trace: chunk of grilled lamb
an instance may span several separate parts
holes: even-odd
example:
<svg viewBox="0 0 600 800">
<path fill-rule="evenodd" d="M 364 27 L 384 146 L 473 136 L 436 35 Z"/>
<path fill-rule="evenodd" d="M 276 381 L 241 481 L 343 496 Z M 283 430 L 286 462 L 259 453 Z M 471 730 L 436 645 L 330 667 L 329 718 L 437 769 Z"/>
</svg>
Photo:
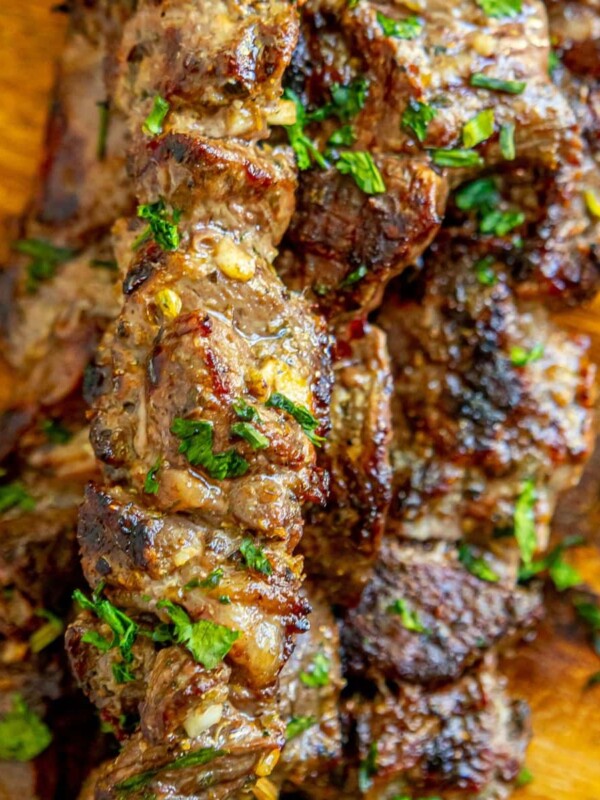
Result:
<svg viewBox="0 0 600 800">
<path fill-rule="evenodd" d="M 545 547 L 547 528 L 558 494 L 576 482 L 591 448 L 595 371 L 589 359 L 588 338 L 560 330 L 541 307 L 518 301 L 504 263 L 496 256 L 485 262 L 486 248 L 442 239 L 432 250 L 410 290 L 406 285 L 391 291 L 377 322 L 386 330 L 395 374 L 393 410 L 395 440 L 392 446 L 393 492 L 389 530 L 395 534 L 416 539 L 457 539 L 464 535 L 484 541 L 496 530 L 512 531 L 515 508 L 519 502 L 535 515 L 539 547 Z M 491 270 L 485 286 L 477 275 L 482 263 Z M 527 500 L 527 485 L 535 496 Z"/>
</svg>

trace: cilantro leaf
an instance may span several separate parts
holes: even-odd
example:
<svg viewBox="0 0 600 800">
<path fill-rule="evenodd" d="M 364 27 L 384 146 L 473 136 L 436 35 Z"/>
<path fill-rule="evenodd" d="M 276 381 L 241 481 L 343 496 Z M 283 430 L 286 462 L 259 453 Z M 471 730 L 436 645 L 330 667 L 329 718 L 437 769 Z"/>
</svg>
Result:
<svg viewBox="0 0 600 800">
<path fill-rule="evenodd" d="M 330 681 L 329 673 L 330 667 L 330 659 L 323 653 L 319 652 L 314 657 L 312 662 L 307 671 L 302 671 L 299 676 L 302 683 L 311 688 L 320 688 L 328 685 Z"/>
<path fill-rule="evenodd" d="M 411 99 L 408 104 L 403 114 L 401 121 L 402 126 L 411 130 L 420 143 L 424 142 L 427 136 L 427 132 L 430 122 L 437 116 L 437 111 L 427 104 Z"/>
<path fill-rule="evenodd" d="M 173 623 L 175 641 L 188 649 L 196 661 L 200 663 L 207 669 L 214 669 L 226 656 L 235 642 L 240 638 L 240 633 L 227 627 L 211 621 L 202 619 L 192 622 L 186 611 L 182 608 L 167 600 L 158 602 L 158 608 L 164 608 Z"/>
<path fill-rule="evenodd" d="M 12 696 L 12 710 L 5 714 L 0 721 L 0 760 L 27 762 L 35 758 L 49 746 L 52 740 L 52 735 L 46 724 L 38 717 L 36 713 L 29 709 L 25 702 L 18 693 Z"/>
<path fill-rule="evenodd" d="M 32 497 L 21 483 L 15 481 L 4 485 L 0 486 L 0 513 L 2 513 L 16 507 L 24 511 L 30 511 L 34 509 L 36 505 L 34 498 Z"/>
<path fill-rule="evenodd" d="M 319 436 L 315 432 L 319 425 L 319 421 L 314 416 L 306 407 L 295 403 L 284 395 L 275 391 L 269 398 L 265 404 L 267 407 L 279 409 L 287 413 L 295 419 L 311 442 L 316 446 L 320 446 L 325 441 L 324 437 Z"/>
<path fill-rule="evenodd" d="M 522 7 L 522 0 L 476 0 L 478 5 L 488 17 L 514 17 L 521 13 Z"/>
<path fill-rule="evenodd" d="M 144 492 L 148 494 L 152 494 L 156 495 L 158 492 L 160 487 L 159 482 L 156 476 L 162 464 L 162 458 L 159 457 L 151 468 L 147 472 L 144 483 Z"/>
<path fill-rule="evenodd" d="M 13 249 L 31 258 L 28 268 L 26 287 L 27 291 L 31 293 L 36 291 L 40 283 L 51 278 L 55 275 L 58 266 L 68 261 L 75 256 L 76 250 L 56 246 L 45 240 L 39 239 L 24 239 L 13 243 Z"/>
<path fill-rule="evenodd" d="M 463 144 L 465 148 L 472 148 L 490 138 L 494 131 L 495 115 L 493 109 L 485 109 L 471 119 L 463 126 L 462 135 Z"/>
<path fill-rule="evenodd" d="M 314 726 L 317 722 L 316 718 L 311 716 L 292 716 L 286 727 L 286 740 L 289 741 L 297 737 L 307 730 Z"/>
<path fill-rule="evenodd" d="M 137 216 L 148 221 L 148 227 L 138 236 L 133 245 L 134 250 L 149 238 L 153 237 L 155 242 L 165 251 L 175 251 L 180 245 L 180 236 L 177 225 L 181 215 L 179 211 L 173 210 L 169 216 L 164 200 L 161 199 L 154 203 L 138 205 Z"/>
<path fill-rule="evenodd" d="M 482 166 L 484 162 L 480 155 L 475 150 L 463 149 L 436 149 L 431 151 L 432 161 L 438 166 L 453 168 L 463 168 L 477 166 Z"/>
<path fill-rule="evenodd" d="M 163 123 L 170 109 L 170 104 L 163 98 L 159 94 L 154 97 L 152 109 L 145 120 L 142 127 L 143 132 L 149 135 L 155 136 L 161 134 L 163 129 Z"/>
<path fill-rule="evenodd" d="M 521 553 L 521 557 L 525 565 L 530 564 L 537 545 L 537 538 L 535 524 L 535 516 L 536 494 L 535 485 L 533 480 L 529 479 L 523 482 L 521 492 L 515 504 L 514 519 L 514 534 L 518 544 Z"/>
<path fill-rule="evenodd" d="M 363 151 L 347 151 L 340 154 L 336 167 L 343 175 L 351 175 L 360 189 L 369 195 L 380 194 L 386 192 L 386 187 L 382 176 L 370 153 Z"/>
<path fill-rule="evenodd" d="M 248 462 L 236 451 L 232 449 L 218 453 L 213 452 L 213 423 L 202 420 L 190 420 L 176 417 L 171 428 L 172 433 L 180 439 L 179 452 L 185 455 L 191 465 L 203 467 L 211 477 L 218 480 L 239 477 L 245 474 L 249 467 Z"/>
<path fill-rule="evenodd" d="M 462 565 L 472 574 L 481 580 L 488 582 L 498 582 L 499 576 L 487 562 L 484 558 L 475 556 L 471 547 L 465 543 L 460 543 L 458 550 L 458 558 Z"/>
<path fill-rule="evenodd" d="M 246 440 L 254 450 L 264 449 L 268 447 L 270 442 L 268 438 L 253 425 L 247 422 L 239 422 L 231 425 L 231 430 L 232 434 Z"/>
<path fill-rule="evenodd" d="M 245 537 L 240 546 L 240 551 L 247 567 L 268 576 L 272 575 L 273 569 L 270 561 L 264 553 L 262 548 L 255 545 L 249 537 Z"/>
<path fill-rule="evenodd" d="M 427 633 L 429 632 L 420 619 L 416 610 L 410 608 L 406 600 L 402 598 L 396 600 L 387 607 L 386 612 L 399 616 L 402 624 L 404 628 L 412 632 Z"/>
<path fill-rule="evenodd" d="M 417 37 L 421 32 L 424 24 L 415 16 L 410 16 L 401 20 L 397 20 L 389 17 L 380 12 L 377 12 L 377 20 L 384 34 L 384 35 L 405 40 L 411 40 Z"/>
<path fill-rule="evenodd" d="M 481 88 L 511 94 L 518 95 L 522 93 L 526 87 L 526 82 L 511 80 L 504 80 L 492 77 L 482 73 L 476 73 L 471 76 L 470 85 L 476 88 Z"/>
</svg>

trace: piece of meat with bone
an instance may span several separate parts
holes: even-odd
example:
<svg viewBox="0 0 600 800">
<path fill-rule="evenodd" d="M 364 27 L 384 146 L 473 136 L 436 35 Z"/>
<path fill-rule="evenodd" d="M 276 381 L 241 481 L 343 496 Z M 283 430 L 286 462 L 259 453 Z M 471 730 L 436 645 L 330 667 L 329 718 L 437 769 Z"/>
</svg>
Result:
<svg viewBox="0 0 600 800">
<path fill-rule="evenodd" d="M 447 800 L 503 800 L 510 796 L 522 765 L 530 734 L 529 715 L 524 703 L 512 701 L 506 694 L 504 681 L 498 673 L 492 658 L 456 682 L 434 690 L 404 683 L 392 688 L 382 682 L 372 699 L 356 696 L 349 699 L 345 708 L 356 742 L 360 764 L 351 773 L 342 795 L 349 798 L 362 797 L 371 800 L 390 800 L 394 797 L 407 795 L 416 797 L 438 795 Z"/>
<path fill-rule="evenodd" d="M 582 148 L 571 109 L 548 75 L 548 41 L 546 12 L 541 2 L 525 2 L 519 14 L 489 16 L 471 0 L 458 3 L 429 2 L 415 14 L 366 1 L 352 7 L 338 0 L 322 0 L 302 6 L 302 34 L 288 78 L 288 96 L 296 105 L 297 123 L 288 129 L 302 169 L 298 208 L 287 237 L 290 247 L 279 259 L 279 269 L 289 285 L 309 290 L 326 315 L 371 308 L 379 302 L 385 282 L 415 261 L 435 235 L 444 212 L 448 187 L 435 168 L 447 167 L 452 186 L 482 168 L 516 158 L 554 170 L 561 162 L 579 163 Z M 479 135 L 470 136 L 475 125 Z"/>
<path fill-rule="evenodd" d="M 388 527 L 390 535 L 419 539 L 458 539 L 464 536 L 485 543 L 493 533 L 511 532 L 516 515 L 523 523 L 523 531 L 535 518 L 538 548 L 544 548 L 557 494 L 576 483 L 593 441 L 594 368 L 589 359 L 589 343 L 586 337 L 565 332 L 556 326 L 541 306 L 519 302 L 503 258 L 489 252 L 483 242 L 473 244 L 442 238 L 432 249 L 422 270 L 390 292 L 377 322 L 386 331 L 395 373 L 395 390 L 393 399 L 394 441 L 392 446 L 393 496 Z"/>
<path fill-rule="evenodd" d="M 104 704 L 100 683 L 107 653 L 113 656 L 108 713 L 115 715 L 120 699 L 116 684 L 138 682 L 145 696 L 136 702 L 142 720 L 113 765 L 106 766 L 95 790 L 96 798 L 118 797 L 126 787 L 135 796 L 250 797 L 273 769 L 285 740 L 277 708 L 277 678 L 292 650 L 295 636 L 307 627 L 308 605 L 301 593 L 302 561 L 292 553 L 302 534 L 302 505 L 325 498 L 326 482 L 316 463 L 315 446 L 321 445 L 329 390 L 329 338 L 304 300 L 285 289 L 271 265 L 293 209 L 295 174 L 288 150 L 257 145 L 279 100 L 282 74 L 296 39 L 296 11 L 283 2 L 237 3 L 228 8 L 228 25 L 210 2 L 179 1 L 163 6 L 140 1 L 117 46 L 111 78 L 116 103 L 127 117 L 131 136 L 130 175 L 139 204 L 137 217 L 115 225 L 116 253 L 124 280 L 121 311 L 99 348 L 89 394 L 92 404 L 92 443 L 104 467 L 103 484 L 89 487 L 81 513 L 79 533 L 86 576 L 94 589 L 92 597 L 78 596 L 84 611 L 69 633 L 69 649 L 83 684 Z M 169 105 L 158 134 L 143 125 L 159 92 Z M 156 657 L 136 657 L 135 646 L 140 639 L 149 639 Z"/>
<path fill-rule="evenodd" d="M 333 384 L 330 406 L 331 430 L 318 457 L 318 463 L 330 474 L 330 494 L 325 508 L 311 503 L 305 511 L 306 521 L 301 545 L 307 571 L 324 588 L 330 601 L 345 604 L 356 602 L 369 578 L 379 550 L 391 493 L 391 471 L 389 459 L 389 449 L 391 438 L 391 401 L 392 387 L 391 370 L 385 337 L 381 330 L 365 321 L 357 320 L 336 325 L 333 353 Z"/>
<path fill-rule="evenodd" d="M 439 684 L 459 679 L 468 667 L 480 661 L 490 649 L 508 645 L 531 630 L 542 616 L 541 600 L 536 592 L 515 587 L 514 569 L 489 552 L 483 558 L 464 546 L 459 551 L 444 543 L 400 543 L 388 538 L 384 543 L 373 577 L 362 594 L 359 605 L 345 613 L 341 632 L 348 674 L 358 677 L 378 675 L 394 681 L 406 681 L 423 685 Z M 468 571 L 459 558 L 459 552 L 465 558 L 477 559 L 479 577 Z"/>
</svg>

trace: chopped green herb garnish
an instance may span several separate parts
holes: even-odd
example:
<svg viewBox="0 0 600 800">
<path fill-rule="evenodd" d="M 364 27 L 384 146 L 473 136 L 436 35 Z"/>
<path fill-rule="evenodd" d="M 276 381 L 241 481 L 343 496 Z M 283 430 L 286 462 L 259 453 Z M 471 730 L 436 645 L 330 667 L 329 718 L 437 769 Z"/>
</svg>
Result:
<svg viewBox="0 0 600 800">
<path fill-rule="evenodd" d="M 526 82 L 511 80 L 504 80 L 492 77 L 482 73 L 476 73 L 471 76 L 470 85 L 477 88 L 481 88 L 511 94 L 518 95 L 522 93 L 526 86 Z"/>
<path fill-rule="evenodd" d="M 161 766 L 138 774 L 130 777 L 116 784 L 115 789 L 120 792 L 131 792 L 148 784 L 160 773 L 183 769 L 189 767 L 202 766 L 222 756 L 227 755 L 227 751 L 223 750 L 219 750 L 213 747 L 208 747 L 192 752 L 187 753 L 178 757 L 172 761 Z"/>
<path fill-rule="evenodd" d="M 185 455 L 191 465 L 203 467 L 211 477 L 218 480 L 239 477 L 245 474 L 249 467 L 248 462 L 236 451 L 232 449 L 218 453 L 213 452 L 213 423 L 202 420 L 188 420 L 176 417 L 170 430 L 181 440 L 179 447 L 179 452 Z"/>
<path fill-rule="evenodd" d="M 245 537 L 240 546 L 240 551 L 243 557 L 246 566 L 263 574 L 268 576 L 272 575 L 273 571 L 271 563 L 260 546 L 256 546 L 249 537 Z"/>
<path fill-rule="evenodd" d="M 525 214 L 520 211 L 510 211 L 492 210 L 482 215 L 480 220 L 479 229 L 482 234 L 491 234 L 501 237 L 506 235 L 517 227 L 523 224 L 525 220 Z"/>
<path fill-rule="evenodd" d="M 36 291 L 40 283 L 51 278 L 55 275 L 58 266 L 73 258 L 75 251 L 69 248 L 55 246 L 45 240 L 37 239 L 24 239 L 13 243 L 13 249 L 31 258 L 28 268 L 26 287 L 28 292 L 32 293 Z"/>
<path fill-rule="evenodd" d="M 494 179 L 486 176 L 461 185 L 457 190 L 455 194 L 455 201 L 458 207 L 464 211 L 473 210 L 482 211 L 488 211 L 500 202 L 500 197 Z"/>
<path fill-rule="evenodd" d="M 195 584 L 202 588 L 212 589 L 217 587 L 220 583 L 223 577 L 224 573 L 222 568 L 218 567 L 209 573 L 209 575 L 204 579 Z M 186 587 L 190 586 L 186 583 Z"/>
<path fill-rule="evenodd" d="M 493 109 L 487 109 L 480 112 L 463 126 L 462 135 L 463 146 L 468 149 L 472 148 L 490 138 L 494 132 L 495 116 Z"/>
<path fill-rule="evenodd" d="M 426 140 L 429 123 L 437 116 L 437 111 L 429 105 L 411 99 L 408 104 L 403 114 L 401 122 L 402 126 L 411 130 L 421 144 Z"/>
<path fill-rule="evenodd" d="M 90 644 L 103 653 L 108 652 L 112 646 L 110 641 L 94 631 L 86 631 L 82 637 L 82 642 Z"/>
<path fill-rule="evenodd" d="M 233 409 L 237 417 L 242 420 L 248 422 L 261 422 L 261 420 L 257 410 L 240 397 L 239 399 L 234 400 L 232 404 Z"/>
<path fill-rule="evenodd" d="M 158 608 L 164 609 L 169 616 L 173 624 L 175 641 L 188 649 L 196 661 L 200 663 L 207 669 L 214 669 L 226 656 L 235 642 L 239 639 L 240 633 L 225 626 L 203 619 L 193 622 L 183 608 L 167 600 L 158 602 Z"/>
<path fill-rule="evenodd" d="M 526 566 L 531 563 L 534 554 L 537 546 L 537 538 L 535 524 L 535 516 L 536 494 L 535 485 L 533 480 L 529 479 L 523 482 L 521 492 L 515 504 L 514 521 L 514 534 L 518 544 L 521 554 L 522 560 Z"/>
<path fill-rule="evenodd" d="M 583 195 L 586 207 L 588 211 L 592 216 L 596 218 L 600 218 L 600 199 L 594 191 L 590 189 L 584 189 Z"/>
<path fill-rule="evenodd" d="M 522 367 L 539 360 L 542 358 L 544 351 L 544 347 L 540 344 L 536 344 L 534 347 L 528 350 L 520 346 L 515 346 L 510 349 L 510 359 L 512 364 L 519 367 Z"/>
<path fill-rule="evenodd" d="M 432 160 L 437 166 L 453 168 L 462 168 L 478 166 L 482 166 L 484 162 L 480 155 L 475 150 L 459 149 L 437 149 L 431 151 Z"/>
<path fill-rule="evenodd" d="M 361 280 L 365 277 L 368 271 L 367 267 L 364 265 L 360 265 L 358 268 L 349 273 L 347 277 L 340 283 L 340 288 L 347 288 L 353 285 Z"/>
<path fill-rule="evenodd" d="M 531 771 L 527 767 L 523 767 L 520 771 L 516 779 L 515 784 L 516 787 L 522 787 L 532 782 L 534 777 Z"/>
<path fill-rule="evenodd" d="M 296 122 L 292 125 L 285 126 L 288 136 L 289 142 L 295 153 L 299 169 L 304 170 L 308 169 L 312 166 L 313 162 L 318 165 L 321 169 L 326 169 L 329 165 L 327 161 L 319 151 L 315 143 L 305 134 L 304 129 L 309 120 L 306 112 L 299 97 L 289 88 L 284 91 L 284 97 L 294 102 L 296 109 Z"/>
<path fill-rule="evenodd" d="M 136 680 L 135 676 L 130 667 L 126 664 L 122 662 L 114 662 L 112 665 L 112 672 L 117 684 L 121 684 L 133 682 Z"/>
<path fill-rule="evenodd" d="M 371 195 L 384 193 L 387 190 L 382 176 L 370 153 L 363 151 L 347 151 L 341 153 L 335 167 L 344 175 L 351 175 L 360 189 L 367 194 Z"/>
<path fill-rule="evenodd" d="M 350 124 L 344 125 L 333 133 L 328 140 L 327 145 L 331 147 L 338 147 L 351 146 L 356 139 L 354 131 Z"/>
<path fill-rule="evenodd" d="M 377 774 L 378 768 L 377 762 L 378 754 L 378 743 L 373 741 L 370 745 L 369 750 L 365 759 L 360 762 L 358 773 L 358 782 L 359 788 L 362 793 L 366 793 L 372 785 L 372 778 Z"/>
<path fill-rule="evenodd" d="M 561 61 L 559 54 L 554 49 L 550 49 L 548 56 L 548 74 L 552 77 L 554 72 L 558 67 L 560 65 Z"/>
<path fill-rule="evenodd" d="M 411 16 L 401 20 L 397 20 L 389 17 L 380 12 L 377 12 L 377 20 L 384 34 L 384 35 L 405 40 L 411 40 L 415 38 L 420 34 L 424 24 L 415 16 Z"/>
<path fill-rule="evenodd" d="M 34 498 L 28 492 L 21 483 L 15 481 L 4 485 L 0 486 L 0 513 L 2 513 L 16 507 L 24 511 L 30 511 L 34 509 L 36 505 Z"/>
<path fill-rule="evenodd" d="M 588 689 L 600 684 L 600 671 L 592 674 L 587 680 L 585 686 Z"/>
<path fill-rule="evenodd" d="M 121 672 L 125 677 L 131 673 L 124 667 L 133 661 L 132 647 L 140 627 L 127 615 L 111 603 L 108 599 L 100 597 L 103 587 L 102 583 L 94 592 L 91 599 L 87 598 L 78 588 L 74 591 L 73 598 L 82 608 L 90 611 L 109 627 L 113 634 L 113 638 L 107 647 L 103 644 L 98 648 L 104 651 L 114 648 L 118 648 L 122 659 L 123 670 L 113 669 L 116 678 Z M 100 636 L 96 634 L 93 641 L 91 637 L 85 634 L 82 640 L 96 646 L 99 641 L 106 641 Z"/>
<path fill-rule="evenodd" d="M 318 652 L 314 657 L 312 662 L 307 671 L 302 671 L 299 676 L 302 683 L 311 688 L 319 688 L 329 685 L 330 679 L 329 675 L 330 665 L 330 660 L 323 652 Z"/>
<path fill-rule="evenodd" d="M 39 653 L 62 635 L 64 628 L 64 623 L 58 616 L 45 609 L 40 609 L 35 612 L 37 616 L 47 621 L 31 635 L 29 641 L 30 649 L 32 653 Z"/>
<path fill-rule="evenodd" d="M 47 726 L 34 711 L 30 710 L 23 699 L 18 693 L 12 696 L 12 710 L 5 714 L 0 721 L 0 760 L 27 762 L 35 758 L 49 746 L 52 740 L 52 734 Z"/>
<path fill-rule="evenodd" d="M 226 605 L 227 605 L 231 604 L 231 600 L 229 596 L 225 595 L 221 595 L 218 599 L 219 603 Z"/>
<path fill-rule="evenodd" d="M 368 83 L 365 77 L 359 77 L 348 84 L 332 83 L 330 90 L 332 100 L 320 109 L 308 114 L 309 121 L 318 121 L 331 116 L 336 116 L 343 122 L 347 122 L 357 116 L 364 106 L 368 95 Z"/>
<path fill-rule="evenodd" d="M 516 156 L 515 139 L 514 140 L 515 132 L 515 124 L 511 122 L 502 125 L 500 128 L 500 134 L 499 138 L 500 148 L 503 157 L 507 160 L 514 160 Z"/>
<path fill-rule="evenodd" d="M 177 227 L 181 214 L 178 210 L 172 210 L 170 219 L 164 201 L 161 199 L 155 203 L 139 205 L 137 211 L 137 216 L 148 221 L 148 226 L 134 242 L 133 249 L 138 247 L 150 237 L 165 251 L 175 251 L 180 245 L 180 235 Z"/>
<path fill-rule="evenodd" d="M 98 106 L 99 117 L 98 138 L 97 143 L 96 153 L 98 161 L 104 161 L 106 157 L 108 132 L 110 120 L 110 107 L 108 101 L 100 101 L 95 104 Z"/>
<path fill-rule="evenodd" d="M 247 422 L 239 422 L 231 425 L 231 433 L 247 441 L 253 449 L 257 450 L 267 448 L 269 445 L 269 439 L 263 434 L 253 425 Z"/>
<path fill-rule="evenodd" d="M 428 629 L 422 623 L 416 610 L 410 608 L 406 600 L 402 598 L 396 600 L 387 607 L 386 612 L 399 616 L 403 627 L 412 632 L 424 633 L 428 633 Z"/>
<path fill-rule="evenodd" d="M 497 275 L 492 266 L 496 263 L 496 259 L 492 256 L 486 256 L 475 263 L 474 267 L 478 282 L 485 286 L 493 286 L 497 283 L 498 279 Z"/>
<path fill-rule="evenodd" d="M 495 582 L 499 581 L 499 576 L 487 562 L 484 558 L 475 556 L 471 547 L 465 543 L 460 543 L 458 550 L 458 558 L 462 565 L 472 574 L 481 580 L 488 582 Z"/>
<path fill-rule="evenodd" d="M 281 393 L 275 392 L 270 396 L 265 405 L 268 407 L 282 410 L 294 418 L 311 442 L 316 446 L 320 446 L 325 441 L 324 437 L 319 436 L 315 432 L 319 426 L 319 422 L 309 410 L 303 405 L 297 404 Z"/>
<path fill-rule="evenodd" d="M 595 652 L 600 656 L 600 608 L 597 603 L 584 597 L 576 597 L 573 602 L 574 607 L 578 615 L 587 625 L 592 635 L 592 643 Z"/>
<path fill-rule="evenodd" d="M 152 494 L 156 495 L 158 492 L 160 487 L 159 482 L 156 476 L 162 465 L 162 459 L 160 456 L 148 471 L 145 477 L 144 486 L 144 492 L 148 494 Z"/>
<path fill-rule="evenodd" d="M 307 730 L 315 726 L 317 722 L 316 718 L 311 716 L 293 716 L 287 724 L 286 729 L 286 740 L 289 741 L 297 737 Z"/>
<path fill-rule="evenodd" d="M 487 16 L 492 17 L 514 17 L 521 13 L 522 7 L 522 0 L 476 0 L 477 3 Z"/>
<path fill-rule="evenodd" d="M 56 444 L 64 444 L 71 440 L 74 434 L 58 420 L 47 419 L 42 421 L 41 428 L 49 442 Z"/>
<path fill-rule="evenodd" d="M 519 566 L 519 581 L 525 582 L 543 572 L 547 571 L 557 590 L 564 591 L 582 583 L 582 578 L 578 571 L 563 559 L 564 550 L 581 545 L 584 540 L 579 536 L 572 536 L 567 538 L 541 559 Z"/>
<path fill-rule="evenodd" d="M 170 104 L 163 98 L 159 95 L 155 95 L 153 105 L 150 113 L 147 117 L 143 124 L 142 129 L 145 134 L 155 136 L 161 134 L 163 130 L 163 123 L 170 109 Z"/>
</svg>

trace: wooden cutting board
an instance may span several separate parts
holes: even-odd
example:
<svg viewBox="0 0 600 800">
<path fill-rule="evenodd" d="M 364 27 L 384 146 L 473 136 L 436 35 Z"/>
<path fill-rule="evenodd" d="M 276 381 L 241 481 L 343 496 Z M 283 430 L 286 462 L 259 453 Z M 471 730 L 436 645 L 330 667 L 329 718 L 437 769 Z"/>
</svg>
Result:
<svg viewBox="0 0 600 800">
<path fill-rule="evenodd" d="M 532 707 L 535 735 L 528 757 L 528 765 L 534 776 L 533 783 L 515 793 L 515 800 L 600 800 L 600 686 L 584 690 L 587 677 L 600 669 L 600 660 L 593 653 L 582 629 L 573 619 L 568 602 L 563 598 L 549 596 L 547 620 L 535 641 L 521 647 L 507 665 L 515 690 L 527 699 Z M 65 21 L 63 15 L 51 12 L 52 0 L 1 0 L 0 5 L 0 222 L 21 212 L 33 190 L 54 70 L 54 62 L 62 47 Z M 557 515 L 556 527 L 569 533 L 580 531 L 588 536 L 589 546 L 573 555 L 573 559 L 588 582 L 600 592 L 600 451 L 588 470 L 582 486 L 565 498 Z M 562 316 L 564 324 L 592 335 L 595 359 L 600 363 L 600 303 L 599 299 L 593 306 Z"/>
</svg>

